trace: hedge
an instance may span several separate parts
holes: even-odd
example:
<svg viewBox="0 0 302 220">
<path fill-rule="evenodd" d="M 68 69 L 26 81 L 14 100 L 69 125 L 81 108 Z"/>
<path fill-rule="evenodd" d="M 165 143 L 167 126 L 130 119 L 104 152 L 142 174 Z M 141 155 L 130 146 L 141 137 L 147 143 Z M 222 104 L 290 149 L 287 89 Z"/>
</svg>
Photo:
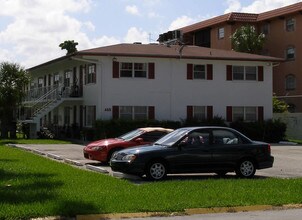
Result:
<svg viewBox="0 0 302 220">
<path fill-rule="evenodd" d="M 145 120 L 96 120 L 94 128 L 85 129 L 81 132 L 84 138 L 89 141 L 106 138 L 117 137 L 132 130 L 142 127 L 163 127 L 167 128 L 176 129 L 181 127 L 198 126 L 221 126 L 226 127 L 228 126 L 223 118 L 217 116 L 210 120 L 201 120 L 195 119 L 176 121 L 167 121 Z M 263 141 L 271 143 L 276 143 L 282 140 L 285 140 L 286 124 L 281 122 L 280 120 L 269 120 L 261 122 L 245 122 L 239 121 L 229 124 L 229 127 L 236 129 L 250 138 L 254 140 Z"/>
</svg>

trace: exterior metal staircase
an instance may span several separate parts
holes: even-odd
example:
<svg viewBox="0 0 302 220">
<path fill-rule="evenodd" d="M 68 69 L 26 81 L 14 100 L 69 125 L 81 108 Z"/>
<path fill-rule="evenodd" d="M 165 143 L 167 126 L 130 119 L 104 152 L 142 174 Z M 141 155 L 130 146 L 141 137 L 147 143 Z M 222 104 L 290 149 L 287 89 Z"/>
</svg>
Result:
<svg viewBox="0 0 302 220">
<path fill-rule="evenodd" d="M 38 123 L 40 119 L 53 109 L 58 106 L 63 102 L 62 98 L 64 95 L 64 93 L 59 91 L 61 91 L 58 86 L 53 88 L 43 88 L 45 93 L 41 93 L 43 94 L 37 98 L 36 99 L 34 95 L 33 97 L 33 91 L 27 95 L 24 102 L 25 106 L 29 111 L 29 115 L 26 116 L 28 117 L 20 117 L 25 119 L 21 121 L 27 122 Z M 35 93 L 38 94 L 40 93 Z"/>
</svg>

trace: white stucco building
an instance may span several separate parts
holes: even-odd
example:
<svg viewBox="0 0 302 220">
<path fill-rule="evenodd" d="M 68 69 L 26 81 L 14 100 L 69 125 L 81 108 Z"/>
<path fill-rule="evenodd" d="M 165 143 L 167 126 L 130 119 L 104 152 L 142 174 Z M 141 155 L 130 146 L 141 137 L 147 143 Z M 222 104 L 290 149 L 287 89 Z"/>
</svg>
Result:
<svg viewBox="0 0 302 220">
<path fill-rule="evenodd" d="M 211 118 L 215 116 L 220 116 L 230 122 L 240 118 L 248 121 L 272 119 L 272 74 L 274 65 L 283 59 L 194 46 L 188 46 L 149 44 L 136 44 L 121 44 L 81 51 L 42 64 L 28 69 L 31 76 L 31 83 L 27 89 L 27 96 L 24 103 L 27 107 L 21 110 L 20 119 L 31 124 L 31 137 L 44 125 L 66 126 L 91 127 L 96 119 L 129 118 L 136 119 L 179 120 L 191 117 Z"/>
</svg>

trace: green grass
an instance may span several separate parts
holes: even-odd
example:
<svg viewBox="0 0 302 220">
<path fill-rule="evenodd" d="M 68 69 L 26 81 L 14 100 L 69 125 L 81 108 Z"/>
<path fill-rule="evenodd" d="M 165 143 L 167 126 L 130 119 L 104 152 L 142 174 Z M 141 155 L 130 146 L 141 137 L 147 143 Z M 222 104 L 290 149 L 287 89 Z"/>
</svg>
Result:
<svg viewBox="0 0 302 220">
<path fill-rule="evenodd" d="M 47 139 L 21 139 L 17 138 L 19 139 L 0 139 L 0 145 L 9 144 L 9 143 L 14 144 L 68 144 L 72 142 L 68 141 L 61 140 Z"/>
<path fill-rule="evenodd" d="M 173 212 L 182 211 L 187 208 L 208 207 L 224 207 L 258 205 L 277 205 L 297 203 L 302 203 L 302 179 L 277 179 L 273 178 L 259 179 L 237 179 L 233 178 L 223 179 L 214 178 L 194 180 L 174 180 L 150 183 L 134 184 L 125 180 L 117 179 L 110 176 L 83 170 L 17 149 L 0 145 L 0 219 L 27 219 L 32 217 L 55 216 L 74 216 L 78 214 L 122 213 L 127 212 L 162 211 Z"/>
</svg>

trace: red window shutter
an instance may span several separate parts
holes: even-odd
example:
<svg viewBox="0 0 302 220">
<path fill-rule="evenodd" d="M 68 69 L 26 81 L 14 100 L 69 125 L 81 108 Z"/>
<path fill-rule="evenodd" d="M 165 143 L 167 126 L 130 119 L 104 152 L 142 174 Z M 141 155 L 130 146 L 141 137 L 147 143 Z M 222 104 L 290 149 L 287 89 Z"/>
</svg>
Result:
<svg viewBox="0 0 302 220">
<path fill-rule="evenodd" d="M 226 109 L 227 113 L 226 111 L 227 121 L 228 122 L 232 122 L 233 118 L 232 120 L 232 106 L 227 106 Z"/>
<path fill-rule="evenodd" d="M 264 81 L 263 68 L 263 66 L 258 66 L 258 81 Z"/>
<path fill-rule="evenodd" d="M 207 119 L 209 120 L 213 119 L 213 106 L 207 106 Z"/>
<path fill-rule="evenodd" d="M 207 64 L 207 80 L 213 80 L 213 65 L 211 64 Z"/>
<path fill-rule="evenodd" d="M 113 61 L 113 69 L 112 67 L 113 71 L 113 78 L 119 78 L 119 62 Z"/>
<path fill-rule="evenodd" d="M 148 79 L 155 79 L 155 63 L 148 63 Z"/>
<path fill-rule="evenodd" d="M 150 120 L 154 120 L 155 118 L 155 107 L 153 106 L 149 106 L 148 109 L 148 119 Z"/>
<path fill-rule="evenodd" d="M 227 81 L 232 81 L 232 65 L 227 65 L 226 70 L 226 74 L 227 76 L 226 75 Z"/>
<path fill-rule="evenodd" d="M 112 106 L 112 118 L 114 119 L 118 119 L 119 117 L 119 106 Z"/>
<path fill-rule="evenodd" d="M 188 80 L 192 80 L 193 78 L 193 64 L 187 64 L 187 78 Z"/>
<path fill-rule="evenodd" d="M 259 106 L 258 109 L 258 121 L 260 122 L 264 121 L 264 110 L 263 106 Z"/>
<path fill-rule="evenodd" d="M 187 106 L 187 119 L 193 119 L 193 106 Z"/>
</svg>

